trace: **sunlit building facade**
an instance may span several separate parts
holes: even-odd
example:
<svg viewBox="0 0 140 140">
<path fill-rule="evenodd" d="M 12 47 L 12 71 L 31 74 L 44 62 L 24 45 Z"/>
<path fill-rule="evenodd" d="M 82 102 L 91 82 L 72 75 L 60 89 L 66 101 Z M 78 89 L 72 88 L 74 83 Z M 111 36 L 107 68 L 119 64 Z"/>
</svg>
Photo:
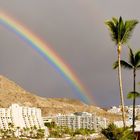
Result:
<svg viewBox="0 0 140 140">
<path fill-rule="evenodd" d="M 43 130 L 44 126 L 44 125 L 41 114 L 41 110 L 39 108 L 31 107 L 20 106 L 17 104 L 13 104 L 8 108 L 0 108 L 0 129 L 8 129 L 8 124 L 11 123 L 15 126 L 13 127 L 20 127 L 21 129 L 24 128 L 30 128 L 36 126 L 36 128 L 42 128 Z"/>
<path fill-rule="evenodd" d="M 56 118 L 55 120 L 57 125 L 60 126 L 66 127 L 76 130 L 74 129 L 78 129 L 82 128 L 99 130 L 102 128 L 106 128 L 108 123 L 107 119 L 102 117 L 97 116 L 97 115 L 85 112 L 77 112 L 77 113 L 66 115 L 64 115 L 60 114 L 55 117 Z"/>
</svg>

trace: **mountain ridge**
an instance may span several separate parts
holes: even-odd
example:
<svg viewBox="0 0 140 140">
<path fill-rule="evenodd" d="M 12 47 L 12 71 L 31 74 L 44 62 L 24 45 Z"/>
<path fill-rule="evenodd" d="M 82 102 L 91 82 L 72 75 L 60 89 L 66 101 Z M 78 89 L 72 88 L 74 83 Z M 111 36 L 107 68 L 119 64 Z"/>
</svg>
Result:
<svg viewBox="0 0 140 140">
<path fill-rule="evenodd" d="M 119 117 L 108 113 L 104 110 L 98 107 L 92 105 L 88 105 L 79 100 L 66 98 L 44 98 L 31 93 L 25 90 L 14 82 L 5 77 L 1 75 L 0 76 L 0 107 L 8 107 L 13 103 L 19 103 L 17 104 L 33 107 L 37 107 L 41 108 L 43 116 L 58 114 L 58 113 L 67 114 L 77 112 L 88 112 L 95 113 L 98 115 L 106 117 L 113 120 L 113 119 L 117 119 L 121 117 Z"/>
</svg>

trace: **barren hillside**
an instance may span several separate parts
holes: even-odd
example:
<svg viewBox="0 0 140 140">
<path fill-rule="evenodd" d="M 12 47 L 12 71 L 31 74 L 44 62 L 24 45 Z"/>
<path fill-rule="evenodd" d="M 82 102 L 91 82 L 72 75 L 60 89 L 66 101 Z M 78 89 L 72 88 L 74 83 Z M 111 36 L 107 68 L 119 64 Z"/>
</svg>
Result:
<svg viewBox="0 0 140 140">
<path fill-rule="evenodd" d="M 104 116 L 112 120 L 115 119 L 115 120 L 120 118 L 120 117 L 108 113 L 102 109 L 98 107 L 94 106 L 91 106 L 87 105 L 80 101 L 72 99 L 60 98 L 43 98 L 35 95 L 26 91 L 22 88 L 13 82 L 3 76 L 0 76 L 0 107 L 7 107 L 11 105 L 13 103 L 17 103 L 22 105 L 39 107 L 40 108 L 42 109 L 43 116 L 55 114 L 60 113 L 64 113 L 62 114 L 77 112 L 84 111 L 97 113 L 99 115 Z"/>
</svg>

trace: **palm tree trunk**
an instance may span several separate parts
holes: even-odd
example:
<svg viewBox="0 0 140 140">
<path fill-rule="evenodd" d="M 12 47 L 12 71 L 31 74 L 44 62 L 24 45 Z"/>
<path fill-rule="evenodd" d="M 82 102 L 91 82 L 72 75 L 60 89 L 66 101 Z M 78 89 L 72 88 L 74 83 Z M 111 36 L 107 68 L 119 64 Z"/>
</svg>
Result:
<svg viewBox="0 0 140 140">
<path fill-rule="evenodd" d="M 134 79 L 133 83 L 134 81 L 133 86 L 134 95 L 133 102 L 133 133 L 134 135 L 135 123 L 135 104 L 136 100 L 135 96 L 136 88 L 135 81 L 136 83 L 136 71 L 134 67 L 133 73 L 133 77 L 134 75 L 133 79 L 134 77 L 133 81 Z"/>
<path fill-rule="evenodd" d="M 118 75 L 119 81 L 120 95 L 121 105 L 122 115 L 123 127 L 127 126 L 125 124 L 125 116 L 124 103 L 123 91 L 122 86 L 122 82 L 121 69 L 120 59 L 121 49 L 121 45 L 118 45 L 118 50 L 117 48 L 118 54 Z"/>
</svg>

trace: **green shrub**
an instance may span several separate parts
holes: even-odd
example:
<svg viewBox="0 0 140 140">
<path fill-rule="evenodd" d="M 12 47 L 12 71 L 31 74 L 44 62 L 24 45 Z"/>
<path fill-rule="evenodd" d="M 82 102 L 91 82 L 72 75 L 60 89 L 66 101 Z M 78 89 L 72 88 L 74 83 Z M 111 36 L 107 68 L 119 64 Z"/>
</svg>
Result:
<svg viewBox="0 0 140 140">
<path fill-rule="evenodd" d="M 111 124 L 107 127 L 109 128 L 103 129 L 101 130 L 103 131 L 101 131 L 104 136 L 109 140 L 134 140 L 134 137 L 132 132 L 129 127 L 123 128 L 119 128 L 115 125 L 113 124 Z"/>
</svg>

